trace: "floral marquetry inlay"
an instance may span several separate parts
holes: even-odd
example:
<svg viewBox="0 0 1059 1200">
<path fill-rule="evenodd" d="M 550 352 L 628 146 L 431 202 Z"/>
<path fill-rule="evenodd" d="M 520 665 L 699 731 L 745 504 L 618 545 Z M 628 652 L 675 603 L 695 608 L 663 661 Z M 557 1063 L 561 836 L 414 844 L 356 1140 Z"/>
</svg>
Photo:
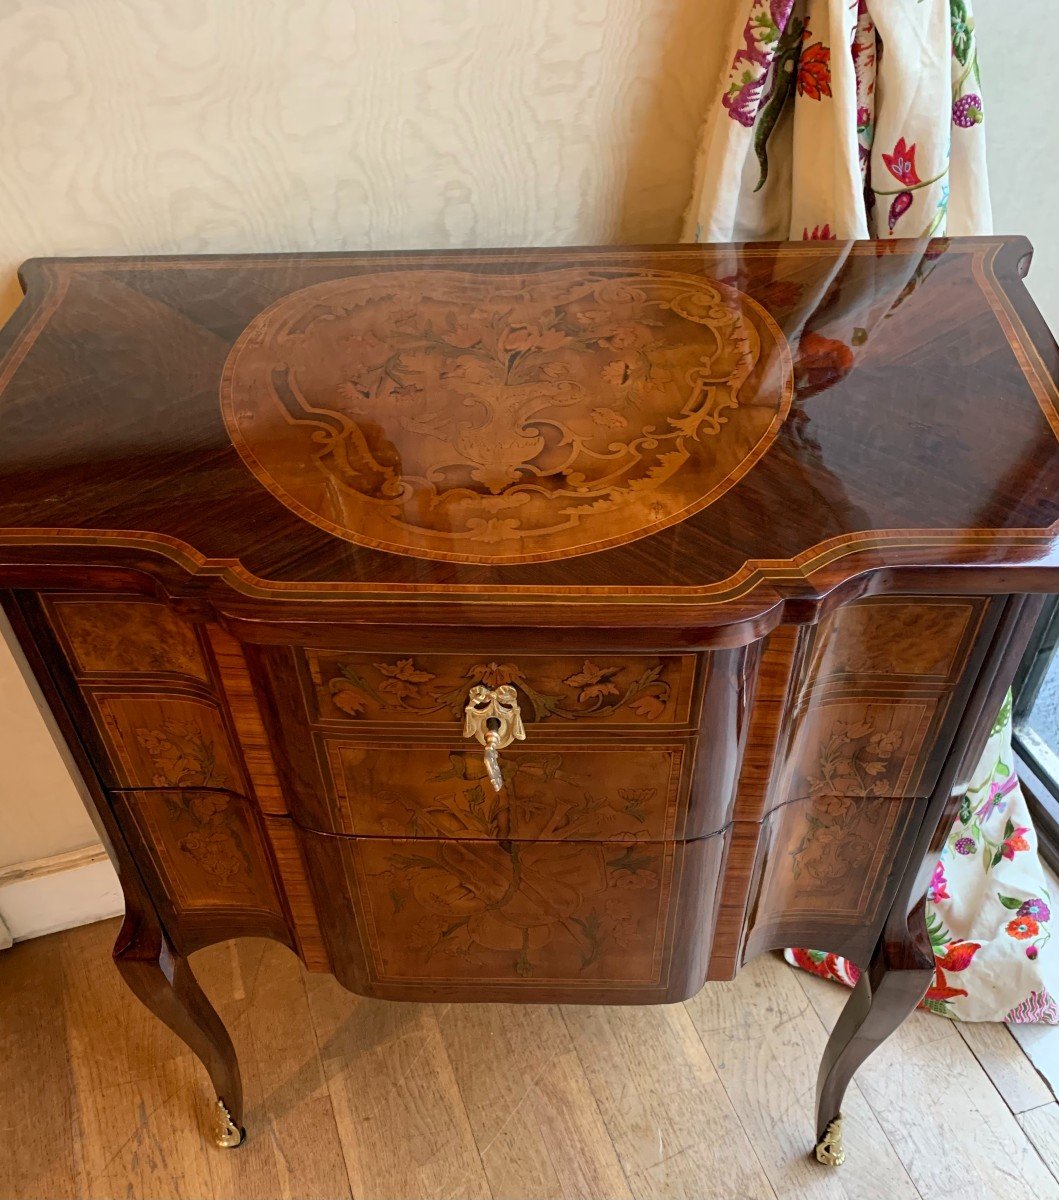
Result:
<svg viewBox="0 0 1059 1200">
<path fill-rule="evenodd" d="M 688 721 L 695 666 L 694 656 L 528 656 L 515 660 L 425 654 L 384 658 L 374 655 L 308 650 L 306 656 L 320 716 L 329 719 L 404 723 L 425 718 L 448 724 L 460 720 L 470 687 L 479 684 L 489 688 L 515 686 L 526 719 L 535 722 L 598 722 L 632 724 L 674 724 Z"/>
<path fill-rule="evenodd" d="M 242 909 L 278 912 L 279 908 L 258 834 L 253 825 L 248 802 L 222 792 L 185 789 L 173 790 L 125 791 L 116 802 L 125 822 L 142 836 L 155 870 L 166 880 L 167 892 L 181 912 Z"/>
<path fill-rule="evenodd" d="M 547 270 L 518 276 L 411 270 L 339 279 L 292 292 L 255 318 L 233 346 L 221 385 L 222 408 L 231 437 L 251 472 L 287 507 L 323 529 L 359 544 L 426 558 L 487 563 L 544 561 L 620 544 L 664 528 L 707 506 L 751 468 L 775 437 L 791 403 L 792 374 L 787 342 L 764 308 L 729 285 L 692 275 L 606 266 Z"/>
<path fill-rule="evenodd" d="M 242 788 L 241 774 L 235 763 L 232 748 L 219 711 L 214 705 L 191 699 L 179 699 L 175 697 L 101 694 L 91 698 L 102 719 L 100 725 L 111 749 L 110 762 L 118 786 L 166 788 Z"/>
<path fill-rule="evenodd" d="M 370 915 L 376 971 L 384 979 L 451 979 L 611 981 L 657 982 L 662 964 L 662 941 L 675 857 L 673 844 L 624 845 L 601 842 L 515 842 L 506 847 L 493 842 L 395 841 L 375 837 L 355 842 L 358 880 L 364 908 Z"/>
<path fill-rule="evenodd" d="M 581 749 L 555 745 L 539 752 L 520 746 L 506 750 L 499 760 L 505 786 L 499 794 L 490 787 L 480 753 L 441 746 L 365 746 L 348 740 L 327 738 L 324 748 L 336 805 L 333 814 L 333 832 L 366 836 L 398 836 L 440 838 L 563 840 L 661 840 L 673 837 L 677 826 L 683 745 L 603 745 Z"/>
</svg>

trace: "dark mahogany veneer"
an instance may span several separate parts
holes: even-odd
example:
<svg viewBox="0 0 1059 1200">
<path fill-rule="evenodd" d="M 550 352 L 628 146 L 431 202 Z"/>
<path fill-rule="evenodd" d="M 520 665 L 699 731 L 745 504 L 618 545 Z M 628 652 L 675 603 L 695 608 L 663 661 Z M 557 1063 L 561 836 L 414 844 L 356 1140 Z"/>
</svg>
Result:
<svg viewBox="0 0 1059 1200">
<path fill-rule="evenodd" d="M 1059 591 L 1059 402 L 1056 347 L 1020 282 L 1031 252 L 1022 238 L 911 242 L 31 261 L 21 271 L 27 296 L 0 338 L 0 586 L 15 645 L 79 771 L 122 881 L 128 910 L 114 956 L 129 984 L 201 1057 L 236 1127 L 242 1095 L 232 1042 L 186 966 L 189 951 L 230 936 L 272 936 L 358 993 L 391 999 L 627 1003 L 678 1001 L 768 949 L 795 943 L 847 955 L 864 971 L 826 1050 L 818 1087 L 817 1137 L 832 1123 L 853 1070 L 920 1000 L 933 970 L 922 912 L 927 876 L 1046 592 Z M 526 736 L 500 748 L 498 791 L 463 720 L 473 688 L 483 706 L 513 695 Z"/>
</svg>

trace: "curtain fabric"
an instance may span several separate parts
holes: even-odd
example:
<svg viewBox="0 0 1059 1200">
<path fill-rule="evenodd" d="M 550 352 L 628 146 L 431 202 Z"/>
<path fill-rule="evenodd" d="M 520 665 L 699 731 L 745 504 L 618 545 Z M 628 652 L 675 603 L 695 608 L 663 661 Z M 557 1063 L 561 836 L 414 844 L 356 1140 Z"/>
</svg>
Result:
<svg viewBox="0 0 1059 1200">
<path fill-rule="evenodd" d="M 688 241 L 891 238 L 991 232 L 991 214 L 986 174 L 982 100 L 973 18 L 968 0 L 737 0 L 726 77 L 705 120 L 683 237 Z M 1012 767 L 1010 697 L 1003 707 L 930 883 L 927 910 L 937 972 L 922 1007 L 957 1020 L 1059 1021 L 1059 949 L 1051 943 L 1051 902 L 1028 810 Z M 794 949 L 785 952 L 791 963 L 852 986 L 858 975 L 857 966 L 818 950 Z M 841 336 L 852 366 L 857 353 L 862 314 L 845 331 L 829 328 L 829 337 Z M 813 337 L 796 324 L 791 337 L 802 357 L 813 358 Z M 927 252 L 910 270 L 930 271 Z"/>
</svg>

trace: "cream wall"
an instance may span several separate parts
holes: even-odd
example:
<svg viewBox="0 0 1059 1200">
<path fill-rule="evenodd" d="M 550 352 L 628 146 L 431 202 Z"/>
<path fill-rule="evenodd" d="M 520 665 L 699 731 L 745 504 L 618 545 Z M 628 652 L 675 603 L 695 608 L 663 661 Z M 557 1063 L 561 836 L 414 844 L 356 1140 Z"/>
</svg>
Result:
<svg viewBox="0 0 1059 1200">
<path fill-rule="evenodd" d="M 999 232 L 1028 234 L 1036 248 L 1027 285 L 1054 332 L 1059 333 L 1059 173 L 1059 70 L 1031 61 L 1028 31 L 1050 30 L 1055 20 L 1056 0 L 981 0 L 975 6 L 985 104 L 987 144 L 995 229 Z"/>
<path fill-rule="evenodd" d="M 672 240 L 688 196 L 697 127 L 722 64 L 719 36 L 734 0 L 0 0 L 0 319 L 17 303 L 16 264 L 31 255 L 428 247 Z M 1053 0 L 1019 0 L 1019 22 L 1003 0 L 978 4 L 998 229 L 1030 232 L 1040 248 L 1030 287 L 1059 328 L 1059 238 L 1054 233 L 1057 76 L 1027 70 L 1024 29 L 1047 27 Z M 0 867 L 55 855 L 94 842 L 95 833 L 9 657 L 0 645 Z"/>
</svg>

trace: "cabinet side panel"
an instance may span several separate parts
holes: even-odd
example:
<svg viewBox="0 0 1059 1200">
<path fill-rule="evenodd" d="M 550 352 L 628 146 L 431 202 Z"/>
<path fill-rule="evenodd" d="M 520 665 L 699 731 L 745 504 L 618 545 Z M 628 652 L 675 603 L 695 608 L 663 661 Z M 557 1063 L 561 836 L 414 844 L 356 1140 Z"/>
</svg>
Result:
<svg viewBox="0 0 1059 1200">
<path fill-rule="evenodd" d="M 887 893 L 886 856 L 895 854 L 936 780 L 952 745 L 963 709 L 991 642 L 1004 601 L 987 596 L 882 596 L 857 600 L 825 617 L 817 627 L 781 628 L 765 639 L 760 656 L 728 858 L 724 869 L 719 922 L 710 969 L 711 978 L 730 978 L 747 955 L 774 944 L 812 944 L 811 934 L 829 916 L 839 939 L 860 924 L 870 940 L 881 916 L 877 896 Z M 858 898 L 845 894 L 860 877 Z"/>
<path fill-rule="evenodd" d="M 859 600 L 831 614 L 808 634 L 804 666 L 793 694 L 781 770 L 775 779 L 773 800 L 778 803 L 825 794 L 913 798 L 931 793 L 954 735 L 962 703 L 974 678 L 1000 609 L 986 597 L 886 597 Z"/>
<path fill-rule="evenodd" d="M 176 944 L 185 951 L 233 936 L 268 936 L 291 945 L 285 913 L 271 875 L 264 839 L 250 803 L 242 797 L 219 791 L 177 789 L 169 790 L 134 790 L 111 793 L 115 810 L 137 857 L 156 884 L 153 888 Z"/>
<path fill-rule="evenodd" d="M 884 918 L 907 855 L 907 849 L 925 812 L 926 800 L 820 795 L 796 801 L 773 811 L 760 828 L 757 869 L 751 897 L 744 960 L 771 948 L 802 944 L 814 949 L 823 934 L 826 939 L 821 948 L 848 953 L 854 946 L 869 954 L 879 922 Z"/>
</svg>

